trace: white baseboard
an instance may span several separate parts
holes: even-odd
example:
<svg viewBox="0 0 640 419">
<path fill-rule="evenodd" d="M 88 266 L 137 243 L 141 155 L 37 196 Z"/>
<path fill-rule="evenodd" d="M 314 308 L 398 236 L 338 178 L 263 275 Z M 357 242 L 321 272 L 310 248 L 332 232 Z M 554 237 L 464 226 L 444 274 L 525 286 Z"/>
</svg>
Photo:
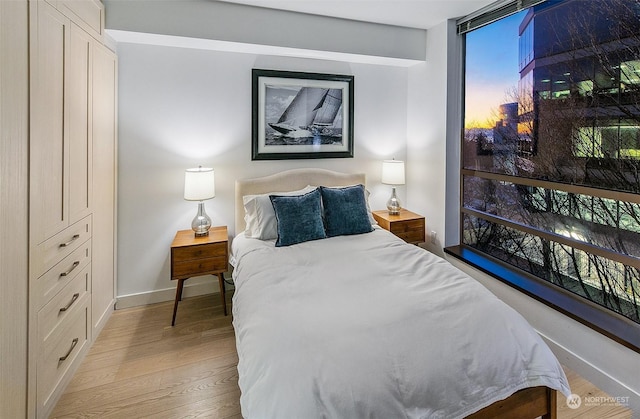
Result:
<svg viewBox="0 0 640 419">
<path fill-rule="evenodd" d="M 97 338 L 109 319 L 111 315 L 115 309 L 116 301 L 114 298 L 108 305 L 106 309 L 100 316 L 99 320 L 95 321 L 92 319 L 93 332 L 92 333 L 92 338 L 93 342 Z"/>
<path fill-rule="evenodd" d="M 175 300 L 176 287 L 126 295 L 118 296 L 116 304 L 116 310 L 121 309 Z M 217 281 L 210 281 L 189 284 L 186 280 L 183 289 L 183 298 L 204 295 L 219 292 Z M 227 290 L 231 287 L 227 286 Z"/>
</svg>

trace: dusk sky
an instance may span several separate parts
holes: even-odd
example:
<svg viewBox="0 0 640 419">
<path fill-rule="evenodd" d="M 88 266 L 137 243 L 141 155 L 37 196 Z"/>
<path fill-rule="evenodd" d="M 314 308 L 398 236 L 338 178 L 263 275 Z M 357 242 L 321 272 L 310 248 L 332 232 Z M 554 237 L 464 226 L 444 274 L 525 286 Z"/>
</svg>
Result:
<svg viewBox="0 0 640 419">
<path fill-rule="evenodd" d="M 513 88 L 517 88 L 519 79 L 518 58 L 518 28 L 527 11 L 525 10 L 487 26 L 468 33 L 466 37 L 466 65 L 465 128 L 476 127 L 490 127 L 494 125 L 496 111 L 499 105 L 511 100 L 506 100 L 506 92 Z"/>
</svg>

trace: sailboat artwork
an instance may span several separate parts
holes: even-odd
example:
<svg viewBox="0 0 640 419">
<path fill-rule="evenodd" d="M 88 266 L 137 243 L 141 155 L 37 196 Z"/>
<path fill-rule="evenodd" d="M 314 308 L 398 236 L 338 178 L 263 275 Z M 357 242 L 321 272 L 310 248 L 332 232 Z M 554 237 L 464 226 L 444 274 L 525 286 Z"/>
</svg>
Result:
<svg viewBox="0 0 640 419">
<path fill-rule="evenodd" d="M 353 158 L 354 142 L 354 75 L 310 73 L 261 69 L 252 69 L 252 160 L 310 159 L 323 158 Z"/>
<path fill-rule="evenodd" d="M 272 129 L 267 129 L 265 133 L 265 145 L 312 145 L 329 144 L 338 145 L 343 143 L 343 129 L 342 106 L 343 102 L 342 89 L 301 86 L 296 90 L 282 87 L 266 85 L 267 111 L 267 125 Z"/>
</svg>

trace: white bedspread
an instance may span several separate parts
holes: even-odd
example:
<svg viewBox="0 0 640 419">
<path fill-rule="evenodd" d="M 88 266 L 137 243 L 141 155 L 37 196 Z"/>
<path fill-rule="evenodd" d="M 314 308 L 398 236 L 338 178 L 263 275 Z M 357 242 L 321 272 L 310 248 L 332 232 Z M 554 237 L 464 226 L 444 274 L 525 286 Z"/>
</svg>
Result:
<svg viewBox="0 0 640 419">
<path fill-rule="evenodd" d="M 480 284 L 444 260 L 416 246 L 407 244 L 384 230 L 378 228 L 369 234 L 336 237 L 276 249 L 273 242 L 236 237 L 232 246 L 235 287 L 233 312 L 239 358 L 238 368 L 242 415 L 246 418 L 453 418 L 466 416 L 525 387 L 546 386 L 570 394 L 566 378 L 556 358 L 539 336 L 519 314 L 498 299 Z"/>
</svg>

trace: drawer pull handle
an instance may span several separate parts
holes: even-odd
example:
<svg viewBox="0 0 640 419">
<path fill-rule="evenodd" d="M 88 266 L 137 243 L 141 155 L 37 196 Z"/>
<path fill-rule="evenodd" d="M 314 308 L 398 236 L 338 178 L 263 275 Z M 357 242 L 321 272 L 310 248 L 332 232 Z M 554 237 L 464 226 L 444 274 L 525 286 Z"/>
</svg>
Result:
<svg viewBox="0 0 640 419">
<path fill-rule="evenodd" d="M 58 246 L 61 248 L 62 248 L 66 247 L 70 245 L 81 236 L 79 234 L 75 234 L 69 241 L 65 243 L 62 243 Z"/>
<path fill-rule="evenodd" d="M 59 312 L 64 312 L 68 310 L 79 297 L 79 293 L 75 293 L 72 298 L 70 302 L 68 303 L 66 307 L 63 307 L 59 309 Z"/>
<path fill-rule="evenodd" d="M 70 355 L 73 350 L 77 344 L 79 339 L 78 338 L 74 338 L 72 342 L 71 346 L 66 354 L 66 355 L 63 356 L 59 358 L 59 362 L 64 362 Z"/>
<path fill-rule="evenodd" d="M 75 261 L 70 269 L 65 272 L 60 273 L 60 277 L 65 277 L 69 275 L 80 263 L 79 261 Z"/>
</svg>

